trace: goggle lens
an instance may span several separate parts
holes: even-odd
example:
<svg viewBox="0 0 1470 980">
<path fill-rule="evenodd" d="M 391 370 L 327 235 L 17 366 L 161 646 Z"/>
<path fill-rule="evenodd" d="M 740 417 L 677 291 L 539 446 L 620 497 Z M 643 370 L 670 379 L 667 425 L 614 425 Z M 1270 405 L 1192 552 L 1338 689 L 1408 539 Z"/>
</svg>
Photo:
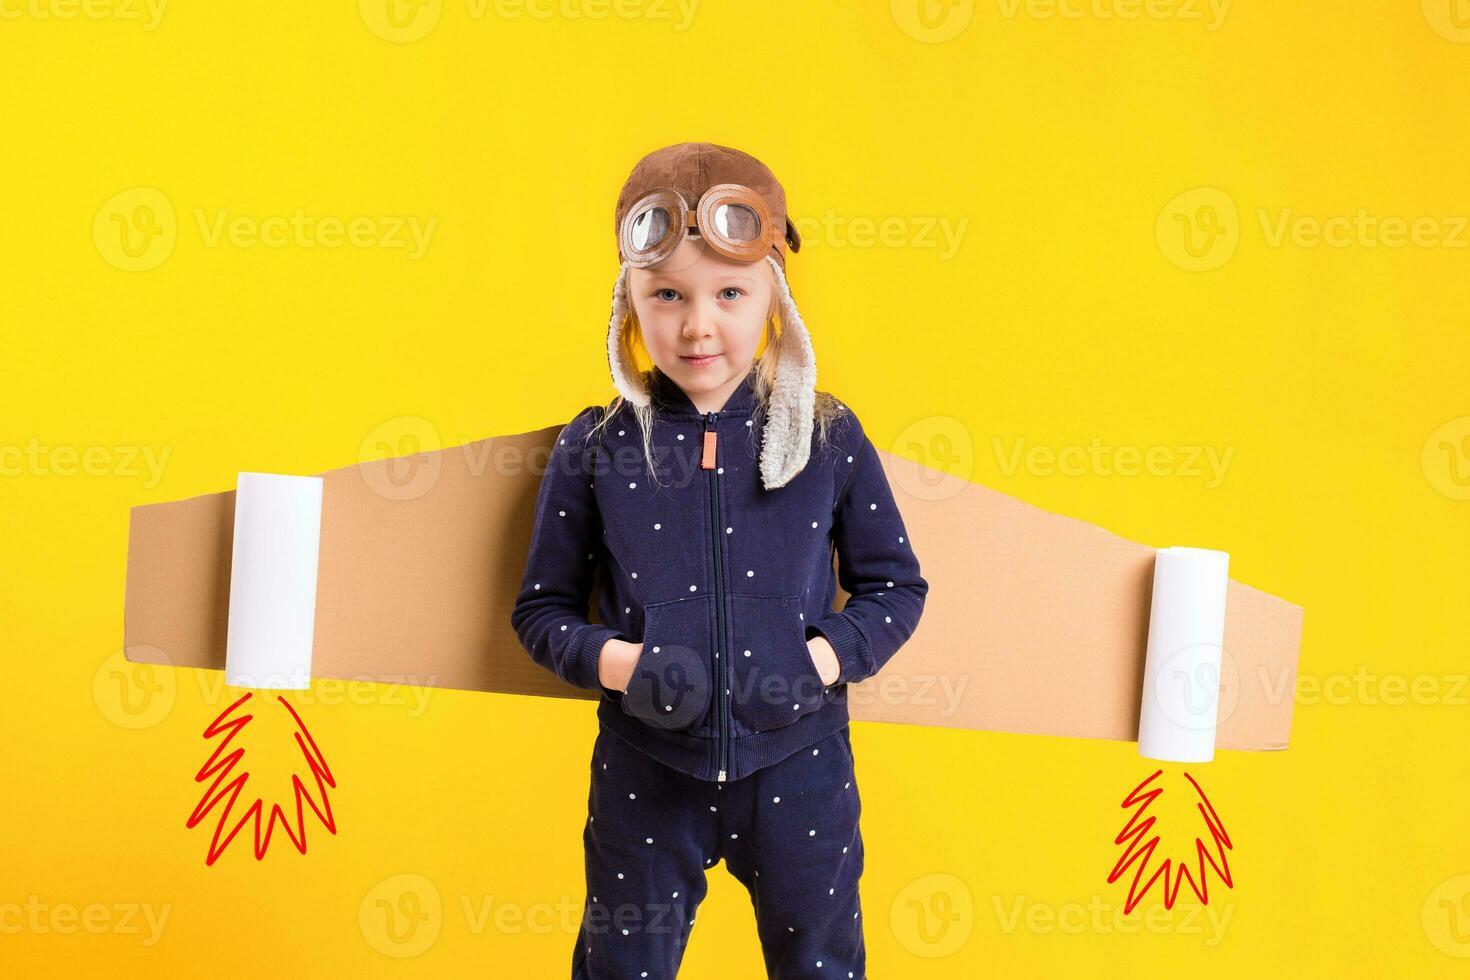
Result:
<svg viewBox="0 0 1470 980">
<path fill-rule="evenodd" d="M 716 207 L 713 214 L 714 224 L 719 233 L 730 241 L 741 242 L 754 242 L 760 239 L 762 231 L 760 218 L 754 210 L 748 206 L 736 203 L 723 203 Z"/>
<path fill-rule="evenodd" d="M 669 232 L 671 223 L 668 211 L 664 207 L 656 206 L 644 211 L 637 216 L 632 224 L 630 232 L 633 247 L 638 251 L 646 251 L 661 242 Z"/>
</svg>

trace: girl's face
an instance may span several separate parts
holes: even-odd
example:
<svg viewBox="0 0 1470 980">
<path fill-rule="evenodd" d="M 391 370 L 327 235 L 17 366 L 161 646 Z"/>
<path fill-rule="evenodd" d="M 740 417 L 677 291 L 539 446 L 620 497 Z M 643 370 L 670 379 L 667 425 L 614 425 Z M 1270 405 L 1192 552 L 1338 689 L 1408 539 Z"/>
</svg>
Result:
<svg viewBox="0 0 1470 980">
<path fill-rule="evenodd" d="M 771 309 L 776 287 L 773 273 L 768 262 L 743 263 L 729 260 L 710 249 L 698 237 L 690 237 L 659 267 L 629 270 L 629 293 L 642 333 L 642 339 L 655 365 L 685 391 L 700 411 L 718 410 L 750 369 Z"/>
</svg>

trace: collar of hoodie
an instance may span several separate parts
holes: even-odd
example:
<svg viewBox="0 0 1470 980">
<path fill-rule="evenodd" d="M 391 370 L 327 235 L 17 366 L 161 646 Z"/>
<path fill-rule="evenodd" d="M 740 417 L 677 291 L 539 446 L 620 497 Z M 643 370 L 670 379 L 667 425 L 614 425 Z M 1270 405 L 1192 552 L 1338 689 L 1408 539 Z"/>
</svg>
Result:
<svg viewBox="0 0 1470 980">
<path fill-rule="evenodd" d="M 674 380 L 655 368 L 652 372 L 651 401 L 661 413 L 674 417 L 690 419 L 703 419 L 707 413 L 698 409 L 687 394 Z M 728 397 L 724 405 L 716 411 L 722 416 L 741 417 L 751 414 L 757 405 L 755 388 L 756 368 L 752 367 Z"/>
</svg>

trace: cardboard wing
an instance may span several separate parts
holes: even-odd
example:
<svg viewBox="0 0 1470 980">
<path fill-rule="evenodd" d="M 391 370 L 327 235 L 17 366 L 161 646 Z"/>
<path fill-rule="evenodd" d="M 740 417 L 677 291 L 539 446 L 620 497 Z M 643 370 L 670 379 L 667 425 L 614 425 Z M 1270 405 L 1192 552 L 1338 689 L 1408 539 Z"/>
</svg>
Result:
<svg viewBox="0 0 1470 980">
<path fill-rule="evenodd" d="M 1155 549 L 1078 520 L 1052 514 L 1004 494 L 879 450 L 930 590 L 918 631 L 878 675 L 848 689 L 852 719 L 1024 733 L 1137 740 Z M 531 659 L 510 627 L 511 608 L 521 582 L 541 475 L 560 426 L 325 471 L 312 673 L 318 677 L 376 680 L 479 691 L 595 699 L 599 694 L 567 684 Z M 131 508 L 123 633 L 128 660 L 224 669 L 235 493 L 230 491 Z M 1229 587 L 1216 745 L 1230 749 L 1284 749 L 1288 743 L 1303 619 L 1301 607 L 1233 580 Z M 596 582 L 587 615 L 598 619 Z M 848 597 L 839 587 L 838 610 Z"/>
</svg>

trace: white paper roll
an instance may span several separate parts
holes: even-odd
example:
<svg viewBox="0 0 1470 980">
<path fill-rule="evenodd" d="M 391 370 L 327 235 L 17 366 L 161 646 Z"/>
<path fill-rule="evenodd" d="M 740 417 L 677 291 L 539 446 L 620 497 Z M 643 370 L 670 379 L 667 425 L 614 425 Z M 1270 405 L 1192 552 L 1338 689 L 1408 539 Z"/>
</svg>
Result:
<svg viewBox="0 0 1470 980">
<path fill-rule="evenodd" d="M 319 477 L 243 472 L 237 476 L 226 659 L 226 683 L 235 687 L 304 690 L 310 685 L 318 568 L 323 480 Z"/>
<path fill-rule="evenodd" d="M 1139 730 L 1139 754 L 1145 758 L 1178 762 L 1207 762 L 1213 760 L 1219 704 L 1229 557 L 1227 551 L 1171 546 L 1157 551 L 1153 585 Z"/>
</svg>

